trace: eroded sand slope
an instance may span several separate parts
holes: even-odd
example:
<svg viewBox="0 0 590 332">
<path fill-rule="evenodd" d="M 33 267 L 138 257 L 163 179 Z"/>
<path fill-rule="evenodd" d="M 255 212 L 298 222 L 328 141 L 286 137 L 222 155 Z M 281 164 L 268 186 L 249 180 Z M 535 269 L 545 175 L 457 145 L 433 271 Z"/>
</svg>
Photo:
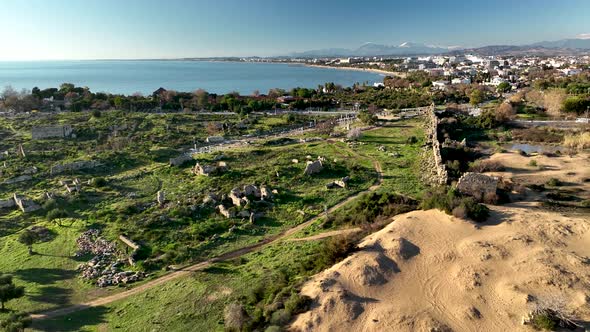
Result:
<svg viewBox="0 0 590 332">
<path fill-rule="evenodd" d="M 478 226 L 434 210 L 413 212 L 395 217 L 393 222 L 384 229 L 366 238 L 361 244 L 361 250 L 329 269 L 317 275 L 304 286 L 302 292 L 316 300 L 313 309 L 299 316 L 292 325 L 292 330 L 315 331 L 516 331 L 531 329 L 521 324 L 521 319 L 536 299 L 551 298 L 562 299 L 579 319 L 590 320 L 590 219 L 586 216 L 569 217 L 531 207 L 524 208 L 506 206 L 493 208 L 489 222 Z"/>
</svg>

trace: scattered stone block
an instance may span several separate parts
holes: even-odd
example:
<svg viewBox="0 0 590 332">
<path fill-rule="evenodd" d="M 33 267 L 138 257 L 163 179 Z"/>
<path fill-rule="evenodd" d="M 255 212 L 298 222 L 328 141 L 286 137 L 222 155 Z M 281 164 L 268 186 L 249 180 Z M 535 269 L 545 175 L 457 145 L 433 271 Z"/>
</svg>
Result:
<svg viewBox="0 0 590 332">
<path fill-rule="evenodd" d="M 318 173 L 322 171 L 323 167 L 323 165 L 321 160 L 318 160 L 314 161 L 308 161 L 304 173 L 306 175 L 310 175 Z"/>
<path fill-rule="evenodd" d="M 27 199 L 23 196 L 21 196 L 15 193 L 13 197 L 14 203 L 15 201 L 16 206 L 18 206 L 21 211 L 26 213 L 31 212 L 37 211 L 41 208 L 38 204 L 31 200 Z"/>
<path fill-rule="evenodd" d="M 161 206 L 165 204 L 165 195 L 164 191 L 161 191 L 161 190 L 157 192 L 156 199 L 159 205 Z"/>
<path fill-rule="evenodd" d="M 221 136 L 210 136 L 206 138 L 206 142 L 209 143 L 221 143 L 225 142 L 225 138 Z"/>
<path fill-rule="evenodd" d="M 483 201 L 486 197 L 490 197 L 495 196 L 498 184 L 498 178 L 485 175 L 479 173 L 467 172 L 460 178 L 457 184 L 457 188 L 461 193 L 472 196 L 478 200 Z"/>
<path fill-rule="evenodd" d="M 224 216 L 229 219 L 229 218 L 233 218 L 235 217 L 235 213 L 233 210 L 229 209 L 228 209 L 223 205 L 221 204 L 217 206 L 217 210 Z"/>
</svg>

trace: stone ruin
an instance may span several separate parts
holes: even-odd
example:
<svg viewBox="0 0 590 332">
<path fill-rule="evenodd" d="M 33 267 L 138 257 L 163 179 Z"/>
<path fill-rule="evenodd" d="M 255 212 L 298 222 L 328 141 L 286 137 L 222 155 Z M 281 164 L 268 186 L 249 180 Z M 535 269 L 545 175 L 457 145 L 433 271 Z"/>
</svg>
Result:
<svg viewBox="0 0 590 332">
<path fill-rule="evenodd" d="M 39 204 L 21 195 L 15 193 L 12 197 L 6 200 L 0 200 L 0 209 L 7 208 L 11 208 L 18 207 L 21 211 L 25 213 L 37 211 L 41 208 Z"/>
<path fill-rule="evenodd" d="M 495 197 L 498 184 L 498 178 L 485 175 L 479 173 L 467 172 L 460 178 L 457 184 L 457 189 L 463 194 L 469 195 L 475 198 L 481 202 Z"/>
<path fill-rule="evenodd" d="M 222 136 L 210 136 L 206 138 L 206 142 L 209 143 L 221 143 L 225 142 L 225 138 Z"/>
<path fill-rule="evenodd" d="M 443 162 L 440 150 L 441 150 L 441 145 L 438 139 L 438 118 L 435 112 L 434 105 L 431 105 L 426 112 L 425 131 L 427 135 L 427 141 L 431 146 L 432 155 L 430 152 L 426 151 L 427 158 L 424 158 L 423 170 L 427 179 L 427 181 L 437 185 L 445 185 L 448 181 L 448 172 L 444 163 Z"/>
<path fill-rule="evenodd" d="M 188 154 L 184 154 L 175 158 L 170 158 L 169 162 L 170 166 L 180 166 L 189 161 L 193 160 L 192 155 Z"/>
<path fill-rule="evenodd" d="M 90 261 L 80 264 L 77 269 L 81 274 L 82 278 L 87 280 L 94 281 L 98 287 L 103 287 L 121 284 L 129 284 L 143 279 L 146 275 L 142 272 L 128 271 L 121 271 L 125 264 L 125 260 L 120 258 L 120 254 L 116 247 L 115 243 L 108 241 L 100 236 L 100 231 L 95 229 L 84 232 L 77 240 L 78 250 L 75 255 L 78 257 L 89 254 L 95 255 Z"/>
<path fill-rule="evenodd" d="M 229 219 L 230 218 L 234 218 L 235 216 L 235 212 L 233 209 L 229 209 L 227 208 L 222 204 L 221 204 L 217 206 L 217 210 L 224 216 Z"/>
<path fill-rule="evenodd" d="M 318 160 L 312 161 L 307 161 L 307 164 L 304 173 L 306 175 L 312 175 L 321 172 L 323 168 L 323 164 L 321 159 L 318 156 Z"/>
<path fill-rule="evenodd" d="M 244 186 L 242 191 L 238 188 L 233 188 L 230 192 L 227 198 L 231 200 L 234 207 L 243 207 L 247 205 L 252 201 L 260 203 L 265 202 L 269 205 L 268 201 L 273 199 L 273 194 L 277 191 L 271 190 L 268 186 L 263 185 L 259 188 L 254 185 L 250 184 Z M 226 208 L 222 203 L 216 207 L 218 211 L 227 218 L 240 217 L 245 218 L 249 218 L 252 223 L 256 218 L 261 216 L 263 214 L 252 212 L 254 211 L 243 210 L 236 213 L 233 208 Z M 205 199 L 209 202 L 216 202 L 210 193 Z"/>
<path fill-rule="evenodd" d="M 156 195 L 156 199 L 157 203 L 161 206 L 165 204 L 165 195 L 164 191 L 160 191 L 162 190 L 158 191 Z"/>
<path fill-rule="evenodd" d="M 68 194 L 72 194 L 78 192 L 80 192 L 81 188 L 81 181 L 77 178 L 73 179 L 75 180 L 60 180 L 59 183 L 62 187 L 63 186 Z"/>
<path fill-rule="evenodd" d="M 327 184 L 326 187 L 327 189 L 342 188 L 347 188 L 347 185 L 350 179 L 349 175 L 339 180 L 336 180 Z"/>
<path fill-rule="evenodd" d="M 201 165 L 198 161 L 192 170 L 192 173 L 199 176 L 209 176 L 215 174 L 222 173 L 228 170 L 229 167 L 228 167 L 227 163 L 222 161 L 218 161 L 216 165 Z"/>
<path fill-rule="evenodd" d="M 55 165 L 51 167 L 50 172 L 51 176 L 69 171 L 76 171 L 82 169 L 91 169 L 103 165 L 99 162 L 94 160 L 85 161 L 84 159 L 80 161 L 76 161 L 71 163 L 60 165 Z"/>
<path fill-rule="evenodd" d="M 73 129 L 71 125 L 63 125 L 61 126 L 49 126 L 33 127 L 31 133 L 32 139 L 38 140 L 36 139 L 58 138 L 64 138 L 71 137 L 73 133 Z"/>
<path fill-rule="evenodd" d="M 21 211 L 25 213 L 32 212 L 39 210 L 41 208 L 38 204 L 31 200 L 30 200 L 23 196 L 19 195 L 15 193 L 13 196 L 13 201 L 14 199 L 15 204 Z"/>
<path fill-rule="evenodd" d="M 124 235 L 120 235 L 119 238 L 122 242 L 132 249 L 132 253 L 128 256 L 128 260 L 130 265 L 135 265 L 135 257 L 140 248 L 141 248 L 140 245 L 135 242 L 126 236 Z"/>
</svg>

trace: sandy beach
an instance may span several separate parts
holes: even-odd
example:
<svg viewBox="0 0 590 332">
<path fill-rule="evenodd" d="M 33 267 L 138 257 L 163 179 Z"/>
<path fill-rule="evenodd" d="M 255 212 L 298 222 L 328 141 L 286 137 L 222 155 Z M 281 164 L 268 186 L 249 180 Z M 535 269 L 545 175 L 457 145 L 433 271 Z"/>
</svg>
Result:
<svg viewBox="0 0 590 332">
<path fill-rule="evenodd" d="M 407 73 L 397 72 L 392 72 L 384 70 L 376 69 L 361 68 L 351 67 L 344 67 L 321 65 L 308 64 L 304 64 L 305 66 L 319 68 L 325 68 L 343 70 L 357 71 L 370 72 L 378 74 L 385 76 L 396 76 L 405 77 Z"/>
</svg>

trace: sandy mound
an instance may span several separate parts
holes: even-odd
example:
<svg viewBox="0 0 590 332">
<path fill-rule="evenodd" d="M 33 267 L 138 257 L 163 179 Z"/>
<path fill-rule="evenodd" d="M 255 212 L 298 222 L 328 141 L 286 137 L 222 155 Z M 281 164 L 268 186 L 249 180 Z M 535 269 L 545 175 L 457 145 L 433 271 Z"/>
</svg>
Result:
<svg viewBox="0 0 590 332">
<path fill-rule="evenodd" d="M 449 216 L 439 211 L 417 211 L 398 216 L 384 229 L 367 237 L 360 245 L 361 250 L 329 269 L 317 275 L 304 286 L 302 292 L 315 300 L 312 310 L 298 316 L 292 326 L 293 330 L 318 331 L 517 331 L 530 329 L 521 324 L 521 319 L 529 310 L 532 302 L 549 297 L 562 299 L 578 318 L 590 322 L 590 217 L 568 217 L 534 208 L 494 207 L 489 222 L 478 226 Z"/>
<path fill-rule="evenodd" d="M 590 154 L 586 153 L 581 153 L 571 156 L 566 155 L 549 157 L 541 154 L 537 154 L 530 156 L 523 156 L 515 152 L 510 152 L 506 153 L 498 153 L 491 156 L 489 160 L 502 164 L 506 169 L 502 172 L 490 172 L 489 174 L 513 181 L 515 183 L 526 185 L 534 184 L 538 185 L 545 184 L 549 179 L 554 178 L 560 180 L 563 184 L 560 188 L 571 192 L 584 199 L 590 199 Z M 538 166 L 529 166 L 530 161 L 536 162 Z"/>
</svg>

